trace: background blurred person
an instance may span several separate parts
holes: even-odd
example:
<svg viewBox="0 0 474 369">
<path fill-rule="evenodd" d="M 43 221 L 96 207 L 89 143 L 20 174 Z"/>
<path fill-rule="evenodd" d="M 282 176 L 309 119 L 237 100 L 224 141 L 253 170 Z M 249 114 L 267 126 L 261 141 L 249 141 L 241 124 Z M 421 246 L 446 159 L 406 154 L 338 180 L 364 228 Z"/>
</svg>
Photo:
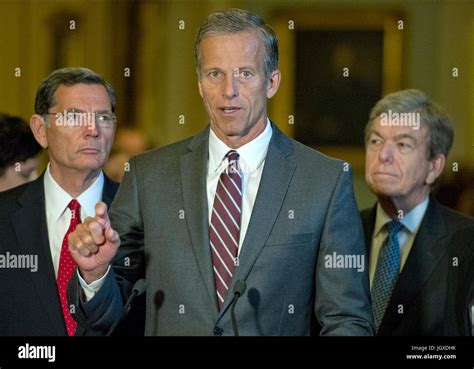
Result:
<svg viewBox="0 0 474 369">
<path fill-rule="evenodd" d="M 42 148 L 37 142 L 28 124 L 22 118 L 0 114 L 0 192 L 20 185 L 27 182 L 32 181 L 38 177 L 39 155 Z"/>
</svg>

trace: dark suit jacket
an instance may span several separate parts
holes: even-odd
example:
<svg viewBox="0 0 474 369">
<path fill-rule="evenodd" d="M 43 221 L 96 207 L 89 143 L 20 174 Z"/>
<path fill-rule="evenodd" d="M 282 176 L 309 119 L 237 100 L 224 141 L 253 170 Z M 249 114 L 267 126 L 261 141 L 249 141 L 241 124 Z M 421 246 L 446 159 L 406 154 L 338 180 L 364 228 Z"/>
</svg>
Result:
<svg viewBox="0 0 474 369">
<path fill-rule="evenodd" d="M 468 336 L 472 335 L 472 329 L 469 308 L 474 298 L 474 226 L 470 226 L 462 229 L 454 234 L 451 242 L 453 247 L 451 248 L 449 257 L 450 267 L 447 278 L 447 284 L 449 287 L 447 294 L 444 325 L 446 335 L 457 335 Z"/>
<path fill-rule="evenodd" d="M 235 311 L 241 335 L 308 335 L 311 319 L 315 314 L 322 328 L 321 334 L 336 335 L 369 335 L 373 334 L 367 274 L 352 268 L 329 268 L 325 266 L 326 256 L 353 254 L 365 256 L 362 229 L 353 193 L 351 172 L 340 161 L 329 158 L 285 136 L 273 124 L 273 132 L 253 210 L 233 281 L 245 280 L 248 288 L 236 305 Z M 120 234 L 122 242 L 112 270 L 106 278 L 104 285 L 92 299 L 81 307 L 75 318 L 83 326 L 103 332 L 116 319 L 133 283 L 144 275 L 148 281 L 145 335 L 232 335 L 230 312 L 232 293 L 228 293 L 222 310 L 218 311 L 210 249 L 206 182 L 209 127 L 194 137 L 133 158 L 110 211 L 112 225 Z M 68 295 L 70 303 L 80 305 L 77 280 L 70 279 Z"/>
<path fill-rule="evenodd" d="M 430 197 L 429 204 L 405 264 L 399 276 L 383 319 L 379 328 L 378 335 L 418 335 L 422 336 L 443 335 L 444 331 L 443 322 L 446 318 L 444 308 L 449 287 L 447 283 L 447 277 L 449 269 L 449 251 L 452 246 L 451 238 L 455 232 L 473 223 L 473 219 L 440 205 L 434 198 Z M 361 216 L 366 239 L 367 253 L 370 257 L 372 237 L 375 224 L 376 206 L 372 208 L 362 211 Z"/>
<path fill-rule="evenodd" d="M 37 255 L 38 265 L 38 271 L 32 272 L 28 269 L 22 269 L 0 268 L 0 336 L 58 336 L 67 335 L 62 313 L 50 250 L 47 229 L 43 174 L 37 180 L 0 193 L 0 255 L 12 254 L 19 255 Z M 103 195 L 103 201 L 110 204 L 118 188 L 118 183 L 113 182 L 105 176 Z"/>
</svg>

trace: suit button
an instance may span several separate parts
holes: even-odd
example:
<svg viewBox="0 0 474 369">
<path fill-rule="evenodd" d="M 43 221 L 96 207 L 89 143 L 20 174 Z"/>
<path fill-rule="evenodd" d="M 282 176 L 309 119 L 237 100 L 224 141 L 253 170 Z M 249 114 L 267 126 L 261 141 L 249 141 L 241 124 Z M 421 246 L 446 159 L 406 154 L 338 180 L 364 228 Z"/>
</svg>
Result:
<svg viewBox="0 0 474 369">
<path fill-rule="evenodd" d="M 215 336 L 222 336 L 223 334 L 223 329 L 221 327 L 217 326 L 215 327 L 213 332 Z"/>
</svg>

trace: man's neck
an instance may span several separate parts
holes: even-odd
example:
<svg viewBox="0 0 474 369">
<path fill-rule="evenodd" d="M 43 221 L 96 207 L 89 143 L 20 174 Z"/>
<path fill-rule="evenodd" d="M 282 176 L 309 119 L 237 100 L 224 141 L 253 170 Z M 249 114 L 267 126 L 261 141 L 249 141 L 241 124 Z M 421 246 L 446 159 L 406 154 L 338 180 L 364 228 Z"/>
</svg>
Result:
<svg viewBox="0 0 474 369">
<path fill-rule="evenodd" d="M 90 187 L 94 182 L 100 173 L 101 169 L 82 171 L 66 168 L 61 168 L 60 170 L 52 164 L 50 166 L 50 173 L 53 178 L 71 197 L 76 198 Z"/>
<path fill-rule="evenodd" d="M 399 219 L 407 214 L 417 206 L 424 201 L 424 200 L 429 194 L 429 189 L 428 191 L 424 191 L 410 198 L 402 197 L 390 197 L 378 196 L 378 201 L 383 209 L 387 215 L 393 219 Z"/>
<path fill-rule="evenodd" d="M 247 132 L 242 136 L 226 136 L 220 131 L 216 129 L 211 125 L 211 129 L 218 138 L 230 148 L 234 149 L 238 149 L 248 143 L 255 139 L 264 132 L 267 125 L 267 118 L 265 113 L 263 120 L 259 122 Z"/>
</svg>

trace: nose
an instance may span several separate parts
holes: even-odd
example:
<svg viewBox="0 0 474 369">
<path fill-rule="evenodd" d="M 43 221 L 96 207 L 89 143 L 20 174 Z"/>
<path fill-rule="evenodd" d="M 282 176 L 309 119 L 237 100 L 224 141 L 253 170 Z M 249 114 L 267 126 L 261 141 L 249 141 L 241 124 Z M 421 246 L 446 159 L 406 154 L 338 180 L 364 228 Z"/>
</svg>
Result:
<svg viewBox="0 0 474 369">
<path fill-rule="evenodd" d="M 380 149 L 378 157 L 379 157 L 379 161 L 384 162 L 392 162 L 393 160 L 394 148 L 392 143 L 385 141 L 382 145 Z"/>
<path fill-rule="evenodd" d="M 98 126 L 96 120 L 95 114 L 93 113 L 91 113 L 88 117 L 87 123 L 86 126 L 86 137 L 97 137 L 99 134 Z"/>
<path fill-rule="evenodd" d="M 237 97 L 238 95 L 238 82 L 237 77 L 233 74 L 235 73 L 229 73 L 225 78 L 223 84 L 223 96 L 227 98 L 227 99 L 231 99 Z"/>
</svg>

